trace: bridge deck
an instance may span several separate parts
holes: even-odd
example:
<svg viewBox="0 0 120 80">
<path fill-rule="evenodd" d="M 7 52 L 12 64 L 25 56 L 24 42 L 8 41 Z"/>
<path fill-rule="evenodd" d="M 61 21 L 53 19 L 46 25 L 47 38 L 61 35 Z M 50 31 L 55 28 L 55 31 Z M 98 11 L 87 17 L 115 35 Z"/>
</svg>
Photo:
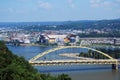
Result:
<svg viewBox="0 0 120 80">
<path fill-rule="evenodd" d="M 102 59 L 98 60 L 54 60 L 48 61 L 50 60 L 45 61 L 41 60 L 42 61 L 36 61 L 28 62 L 31 64 L 35 66 L 41 66 L 54 65 L 68 65 L 81 64 L 120 64 L 120 61 L 119 61 L 115 59 L 114 60 L 106 59 L 104 60 Z"/>
</svg>

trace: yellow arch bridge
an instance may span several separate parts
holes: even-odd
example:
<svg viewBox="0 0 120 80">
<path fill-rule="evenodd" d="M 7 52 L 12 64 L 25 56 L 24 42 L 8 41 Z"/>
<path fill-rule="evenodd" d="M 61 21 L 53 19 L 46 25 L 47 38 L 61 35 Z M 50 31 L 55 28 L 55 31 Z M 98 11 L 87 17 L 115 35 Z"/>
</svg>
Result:
<svg viewBox="0 0 120 80">
<path fill-rule="evenodd" d="M 82 64 L 112 64 L 112 69 L 118 69 L 118 64 L 120 64 L 120 61 L 116 59 L 113 58 L 107 54 L 98 50 L 92 48 L 81 46 L 59 46 L 59 47 L 51 49 L 39 54 L 36 56 L 29 60 L 29 63 L 33 65 L 34 66 L 41 66 L 56 65 L 67 65 Z M 98 53 L 108 58 L 106 59 L 89 59 L 91 58 L 83 59 L 76 59 L 72 60 L 74 59 L 68 60 L 36 60 L 39 58 L 43 57 L 45 55 L 55 51 L 63 49 L 67 49 L 68 48 L 82 48 L 97 52 Z"/>
</svg>

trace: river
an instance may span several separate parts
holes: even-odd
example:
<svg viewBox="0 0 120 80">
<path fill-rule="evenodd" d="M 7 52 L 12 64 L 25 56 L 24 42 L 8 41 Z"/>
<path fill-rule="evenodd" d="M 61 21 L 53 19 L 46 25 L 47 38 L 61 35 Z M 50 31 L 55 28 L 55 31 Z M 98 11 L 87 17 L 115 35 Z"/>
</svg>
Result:
<svg viewBox="0 0 120 80">
<path fill-rule="evenodd" d="M 87 65 L 82 65 L 82 64 L 80 65 L 72 65 L 56 66 L 38 66 L 34 67 L 39 70 L 38 71 L 41 73 L 49 73 L 54 76 L 60 74 L 64 73 L 69 75 L 72 79 L 73 80 L 120 80 L 120 70 L 116 71 L 115 71 L 111 69 L 111 65 L 89 65 L 91 64 Z M 31 59 L 32 57 L 37 55 L 37 54 L 49 49 L 53 48 L 52 47 L 48 47 L 32 46 L 8 46 L 9 49 L 15 54 L 19 56 L 22 56 L 27 60 Z M 62 59 L 60 58 L 64 59 L 63 57 L 59 57 L 57 54 L 53 53 L 50 54 L 45 56 L 45 58 L 50 59 Z M 86 51 L 84 48 L 82 51 Z M 68 52 L 70 51 L 68 48 Z M 67 59 L 69 58 L 64 58 Z"/>
</svg>

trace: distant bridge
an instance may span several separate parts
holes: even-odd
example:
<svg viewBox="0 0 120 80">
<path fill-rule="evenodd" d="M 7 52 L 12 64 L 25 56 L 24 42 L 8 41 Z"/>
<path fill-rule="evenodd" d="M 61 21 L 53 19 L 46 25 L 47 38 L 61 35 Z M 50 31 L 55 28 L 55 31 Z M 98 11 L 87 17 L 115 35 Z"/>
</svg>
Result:
<svg viewBox="0 0 120 80">
<path fill-rule="evenodd" d="M 112 69 L 118 69 L 118 64 L 120 64 L 120 60 L 119 62 L 118 60 L 113 58 L 107 54 L 98 50 L 92 48 L 81 46 L 62 46 L 55 48 L 51 49 L 39 54 L 31 59 L 30 58 L 29 63 L 35 66 L 41 66 L 56 65 L 66 65 L 81 64 L 112 64 Z M 108 58 L 106 59 L 92 59 L 82 60 L 78 59 L 70 60 L 36 60 L 39 58 L 43 57 L 45 55 L 55 51 L 63 49 L 67 49 L 68 48 L 82 48 L 90 50 L 97 52 L 97 53 L 102 55 Z"/>
</svg>

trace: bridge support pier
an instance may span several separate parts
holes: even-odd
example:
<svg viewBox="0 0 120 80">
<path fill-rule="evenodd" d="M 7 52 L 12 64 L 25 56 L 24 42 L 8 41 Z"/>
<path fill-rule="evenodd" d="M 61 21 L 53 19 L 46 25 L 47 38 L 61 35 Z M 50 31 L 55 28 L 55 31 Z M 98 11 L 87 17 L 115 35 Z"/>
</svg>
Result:
<svg viewBox="0 0 120 80">
<path fill-rule="evenodd" d="M 112 70 L 118 70 L 118 64 L 112 64 Z"/>
</svg>

